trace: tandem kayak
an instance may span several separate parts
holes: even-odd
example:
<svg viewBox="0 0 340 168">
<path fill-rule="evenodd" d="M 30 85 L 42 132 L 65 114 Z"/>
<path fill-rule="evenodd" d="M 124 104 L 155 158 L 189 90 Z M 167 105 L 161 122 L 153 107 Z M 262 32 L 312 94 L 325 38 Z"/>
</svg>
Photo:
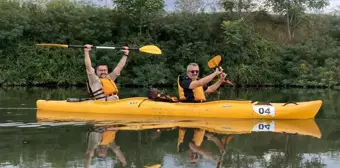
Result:
<svg viewBox="0 0 340 168">
<path fill-rule="evenodd" d="M 202 118 L 177 117 L 165 116 L 155 116 L 135 115 L 137 116 L 125 115 L 102 114 L 96 113 L 71 113 L 47 111 L 41 111 L 39 110 L 37 114 L 37 122 L 46 124 L 52 122 L 59 121 L 57 122 L 72 124 L 72 122 L 77 123 L 77 121 L 85 121 L 89 123 L 94 123 L 93 128 L 105 128 L 105 130 L 136 131 L 140 130 L 161 129 L 191 128 L 202 129 L 211 132 L 221 134 L 248 134 L 254 132 L 269 132 L 284 133 L 304 135 L 321 138 L 321 133 L 319 127 L 313 119 L 299 120 L 279 120 L 257 119 L 238 119 Z"/>
<path fill-rule="evenodd" d="M 225 100 L 197 103 L 188 103 L 178 102 L 174 103 L 162 102 L 151 100 L 145 97 L 135 97 L 131 98 L 127 98 L 114 101 L 97 101 L 89 100 L 78 102 L 70 102 L 66 100 L 37 100 L 36 104 L 38 109 L 36 110 L 74 113 L 90 113 L 111 114 L 134 115 L 163 116 L 191 117 L 206 118 L 217 118 L 240 119 L 310 119 L 314 118 L 320 109 L 322 104 L 321 100 L 310 101 L 290 103 L 267 103 L 238 100 Z"/>
</svg>

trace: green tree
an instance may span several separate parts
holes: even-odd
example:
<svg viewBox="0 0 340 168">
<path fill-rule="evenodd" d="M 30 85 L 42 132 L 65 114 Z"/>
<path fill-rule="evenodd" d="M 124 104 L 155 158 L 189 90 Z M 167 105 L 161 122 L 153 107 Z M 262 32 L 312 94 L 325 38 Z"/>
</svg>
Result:
<svg viewBox="0 0 340 168">
<path fill-rule="evenodd" d="M 163 52 L 162 56 L 156 57 L 144 53 L 132 51 L 127 64 L 117 82 L 119 84 L 148 86 L 152 85 L 175 86 L 177 76 L 185 71 L 186 65 L 191 62 L 196 62 L 200 65 L 201 77 L 212 72 L 207 65 L 208 60 L 217 55 L 221 55 L 223 59 L 222 65 L 228 74 L 228 78 L 239 84 L 257 85 L 264 84 L 285 84 L 303 86 L 324 86 L 336 88 L 340 81 L 339 54 L 339 15 L 330 16 L 314 14 L 310 23 L 300 21 L 294 29 L 296 41 L 290 41 L 284 46 L 280 45 L 283 38 L 287 36 L 286 30 L 281 27 L 286 27 L 285 18 L 262 12 L 250 12 L 251 8 L 240 8 L 242 15 L 249 14 L 235 21 L 235 14 L 239 11 L 237 7 L 255 1 L 241 0 L 230 1 L 235 12 L 202 12 L 186 13 L 180 12 L 166 13 L 163 9 L 165 0 L 114 0 L 115 8 L 110 8 L 97 6 L 90 1 L 58 0 L 1 0 L 0 5 L 0 72 L 0 84 L 9 85 L 74 84 L 84 84 L 86 80 L 86 73 L 84 68 L 83 51 L 79 49 L 65 49 L 50 47 L 36 47 L 36 42 L 57 43 L 86 44 L 120 46 L 128 44 L 132 47 L 138 47 L 148 44 L 154 44 L 160 47 Z M 108 63 L 110 69 L 116 65 L 121 57 L 121 53 L 117 50 L 94 50 L 91 54 L 93 65 L 102 62 Z M 303 6 L 303 12 L 310 10 L 310 6 L 323 6 L 323 1 L 302 0 L 298 4 Z M 181 1 L 191 5 L 200 4 L 204 1 L 198 1 L 192 4 L 187 1 Z M 267 2 L 282 2 L 280 1 L 268 0 Z M 302 13 L 305 18 L 311 15 Z M 290 18 L 294 16 L 288 12 Z M 206 1 L 202 7 L 206 7 Z"/>
<path fill-rule="evenodd" d="M 258 84 L 269 83 L 274 84 L 280 79 L 281 75 L 277 73 L 280 68 L 280 63 L 281 61 L 279 57 L 275 56 L 278 52 L 278 48 L 275 44 L 268 41 L 263 38 L 257 33 L 255 32 L 253 28 L 246 24 L 244 20 L 242 19 L 235 21 L 224 21 L 222 24 L 224 43 L 224 54 L 228 59 L 226 67 L 231 67 L 227 68 L 227 72 L 230 72 L 230 76 L 236 83 L 241 84 Z"/>
<path fill-rule="evenodd" d="M 233 12 L 237 12 L 240 17 L 242 13 L 243 12 L 248 12 L 252 10 L 256 5 L 254 2 L 254 0 L 220 0 L 219 3 L 225 10 L 226 11 Z"/>
<path fill-rule="evenodd" d="M 294 39 L 294 31 L 300 24 L 303 20 L 307 19 L 307 15 L 305 13 L 306 11 L 311 10 L 315 10 L 322 9 L 328 5 L 329 5 L 329 1 L 327 0 L 266 0 L 266 4 L 276 13 L 282 15 L 286 18 L 286 24 L 287 34 L 290 40 Z"/>
<path fill-rule="evenodd" d="M 147 31 L 148 31 L 149 24 L 153 22 L 157 15 L 160 15 L 164 10 L 163 11 L 164 5 L 164 0 L 113 0 L 115 7 L 119 13 L 123 16 L 123 21 L 127 16 L 129 24 L 128 22 L 127 24 L 132 26 L 135 22 L 137 28 L 138 26 L 139 36 L 142 36 L 143 30 L 143 29 Z"/>
</svg>

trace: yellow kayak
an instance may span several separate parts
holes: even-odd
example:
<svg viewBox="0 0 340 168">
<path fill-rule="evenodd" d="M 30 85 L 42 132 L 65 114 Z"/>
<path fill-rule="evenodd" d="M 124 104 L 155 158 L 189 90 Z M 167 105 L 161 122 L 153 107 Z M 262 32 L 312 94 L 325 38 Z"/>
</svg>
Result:
<svg viewBox="0 0 340 168">
<path fill-rule="evenodd" d="M 322 104 L 321 100 L 291 103 L 263 103 L 247 101 L 227 100 L 215 101 L 200 103 L 181 103 L 183 102 L 173 103 L 161 102 L 150 100 L 145 97 L 135 97 L 131 98 L 127 98 L 109 102 L 88 100 L 80 102 L 69 102 L 65 100 L 39 100 L 36 102 L 38 110 L 51 111 L 78 113 L 89 113 L 112 114 L 137 115 L 190 117 L 213 118 L 246 119 L 311 119 L 315 117 Z"/>
<path fill-rule="evenodd" d="M 321 138 L 321 133 L 318 126 L 313 119 L 301 120 L 279 120 L 257 119 L 230 119 L 208 118 L 205 119 L 184 117 L 158 116 L 140 116 L 122 115 L 102 114 L 80 113 L 70 113 L 47 111 L 37 111 L 37 122 L 72 121 L 77 121 L 81 120 L 90 121 L 95 121 L 94 127 L 104 127 L 110 130 L 137 130 L 160 129 L 183 128 L 198 128 L 207 130 L 211 132 L 222 134 L 247 134 L 253 132 L 270 132 L 287 133 L 305 135 Z"/>
</svg>

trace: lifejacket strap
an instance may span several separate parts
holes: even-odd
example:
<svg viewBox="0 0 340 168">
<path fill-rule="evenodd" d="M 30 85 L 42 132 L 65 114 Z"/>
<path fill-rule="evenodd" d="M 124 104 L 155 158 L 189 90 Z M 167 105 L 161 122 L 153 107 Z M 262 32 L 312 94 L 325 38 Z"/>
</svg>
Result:
<svg viewBox="0 0 340 168">
<path fill-rule="evenodd" d="M 104 92 L 100 92 L 102 93 L 94 94 L 92 95 L 95 97 L 100 95 L 104 95 Z"/>
<path fill-rule="evenodd" d="M 103 90 L 101 88 L 99 89 L 94 92 L 91 93 L 94 94 L 95 94 Z"/>
<path fill-rule="evenodd" d="M 101 96 L 103 97 L 94 98 L 98 100 L 99 99 L 101 99 L 106 98 L 107 101 L 107 97 L 108 96 Z"/>
</svg>

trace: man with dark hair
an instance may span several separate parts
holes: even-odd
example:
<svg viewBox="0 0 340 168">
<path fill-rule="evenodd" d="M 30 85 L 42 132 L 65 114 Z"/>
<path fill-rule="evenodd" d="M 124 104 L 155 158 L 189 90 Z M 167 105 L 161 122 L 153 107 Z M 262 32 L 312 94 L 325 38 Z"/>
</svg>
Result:
<svg viewBox="0 0 340 168">
<path fill-rule="evenodd" d="M 114 81 L 115 81 L 118 76 L 119 76 L 122 69 L 125 66 L 127 58 L 129 54 L 128 46 L 124 46 L 124 50 L 121 50 L 125 53 L 124 54 L 117 66 L 115 67 L 111 73 L 108 73 L 108 66 L 104 64 L 98 65 L 97 64 L 96 69 L 93 68 L 91 64 L 90 54 L 89 53 L 91 50 L 92 45 L 86 44 L 84 50 L 85 61 L 87 76 L 88 74 L 88 88 L 91 95 L 94 99 L 99 100 L 110 101 L 119 99 L 118 94 L 119 92 L 117 87 Z"/>
</svg>

